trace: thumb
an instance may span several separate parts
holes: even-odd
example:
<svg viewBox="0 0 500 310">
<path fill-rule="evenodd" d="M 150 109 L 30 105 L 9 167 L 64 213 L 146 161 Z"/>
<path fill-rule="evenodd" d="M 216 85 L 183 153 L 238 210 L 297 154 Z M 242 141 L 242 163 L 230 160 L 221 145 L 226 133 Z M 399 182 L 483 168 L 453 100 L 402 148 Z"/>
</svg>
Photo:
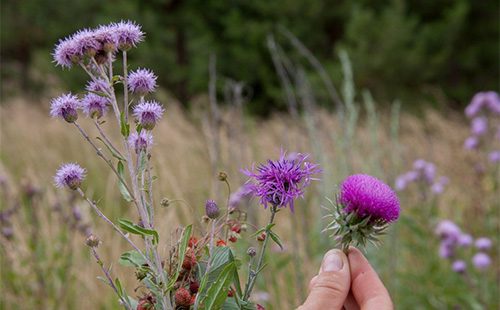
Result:
<svg viewBox="0 0 500 310">
<path fill-rule="evenodd" d="M 300 309 L 303 310 L 329 309 L 334 310 L 342 309 L 346 298 L 350 288 L 350 271 L 347 257 L 342 251 L 335 249 L 336 250 L 331 250 L 325 254 L 319 273 L 311 282 L 310 287 L 310 293 L 306 301 Z"/>
</svg>

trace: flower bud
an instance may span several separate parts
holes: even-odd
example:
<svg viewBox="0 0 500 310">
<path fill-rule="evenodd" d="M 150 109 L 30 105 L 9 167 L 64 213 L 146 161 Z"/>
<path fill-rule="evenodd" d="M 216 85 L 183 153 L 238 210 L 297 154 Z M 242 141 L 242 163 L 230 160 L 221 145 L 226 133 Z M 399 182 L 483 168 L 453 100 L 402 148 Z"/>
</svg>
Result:
<svg viewBox="0 0 500 310">
<path fill-rule="evenodd" d="M 91 234 L 87 237 L 86 241 L 86 245 L 92 248 L 97 248 L 100 242 L 100 241 L 98 237 L 92 234 Z"/>
<path fill-rule="evenodd" d="M 266 234 L 267 233 L 263 232 L 257 237 L 257 240 L 261 242 L 265 240 L 266 238 Z"/>
<path fill-rule="evenodd" d="M 167 207 L 171 206 L 170 205 L 170 200 L 167 198 L 163 198 L 160 203 L 161 206 L 166 208 Z"/>
<path fill-rule="evenodd" d="M 254 247 L 250 247 L 249 249 L 248 247 L 247 254 L 248 255 L 251 257 L 254 257 L 256 254 L 256 249 Z"/>
<path fill-rule="evenodd" d="M 219 216 L 220 212 L 219 208 L 215 202 L 216 201 L 211 200 L 207 200 L 205 206 L 206 215 L 211 219 L 215 219 Z"/>
<path fill-rule="evenodd" d="M 228 176 L 227 175 L 225 172 L 221 171 L 220 173 L 219 171 L 218 177 L 219 181 L 225 182 L 226 181 Z"/>
</svg>

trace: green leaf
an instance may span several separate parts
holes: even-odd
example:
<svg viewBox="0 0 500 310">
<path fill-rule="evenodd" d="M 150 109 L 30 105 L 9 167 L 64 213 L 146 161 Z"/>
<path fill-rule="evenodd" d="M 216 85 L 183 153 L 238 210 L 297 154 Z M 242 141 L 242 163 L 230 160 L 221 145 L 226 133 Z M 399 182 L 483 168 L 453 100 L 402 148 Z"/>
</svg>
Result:
<svg viewBox="0 0 500 310">
<path fill-rule="evenodd" d="M 279 246 L 282 251 L 283 249 L 283 247 L 282 242 L 280 238 L 277 234 L 272 231 L 269 231 L 269 234 L 272 240 Z"/>
<path fill-rule="evenodd" d="M 212 282 L 207 292 L 204 302 L 202 300 L 202 309 L 219 309 L 227 298 L 227 294 L 230 286 L 233 280 L 234 271 L 236 267 L 233 261 L 224 267 L 219 274 L 216 280 Z"/>
<path fill-rule="evenodd" d="M 150 236 L 154 237 L 153 238 L 153 244 L 158 244 L 159 240 L 159 234 L 154 230 L 144 228 L 126 219 L 119 219 L 119 226 L 124 230 L 133 234 L 140 235 L 143 237 Z"/>
<path fill-rule="evenodd" d="M 113 84 L 119 82 L 121 82 L 122 79 L 120 75 L 114 75 L 112 78 L 112 82 Z"/>
<path fill-rule="evenodd" d="M 132 202 L 133 201 L 132 198 L 125 185 L 121 180 L 125 180 L 124 166 L 122 161 L 118 161 L 117 167 L 118 175 L 119 173 L 121 179 L 118 183 L 120 192 L 121 193 L 123 198 L 128 202 Z"/>
<path fill-rule="evenodd" d="M 192 225 L 189 225 L 184 229 L 179 246 L 179 253 L 178 255 L 179 259 L 175 274 L 174 275 L 170 280 L 168 284 L 167 289 L 168 290 L 172 289 L 178 277 L 181 270 L 188 244 L 192 231 Z"/>
<path fill-rule="evenodd" d="M 125 116 L 123 110 L 120 115 L 120 121 L 121 133 L 126 139 L 129 135 L 130 133 L 130 126 L 125 120 Z"/>
<path fill-rule="evenodd" d="M 142 266 L 147 263 L 145 262 L 143 255 L 138 252 L 134 250 L 129 251 L 125 252 L 120 256 L 119 261 L 119 263 L 124 266 L 132 267 L 136 267 L 137 268 Z"/>
<path fill-rule="evenodd" d="M 221 310 L 256 310 L 256 308 L 255 304 L 249 301 L 244 301 L 241 299 L 234 297 L 232 298 L 227 298 L 222 306 Z"/>
</svg>

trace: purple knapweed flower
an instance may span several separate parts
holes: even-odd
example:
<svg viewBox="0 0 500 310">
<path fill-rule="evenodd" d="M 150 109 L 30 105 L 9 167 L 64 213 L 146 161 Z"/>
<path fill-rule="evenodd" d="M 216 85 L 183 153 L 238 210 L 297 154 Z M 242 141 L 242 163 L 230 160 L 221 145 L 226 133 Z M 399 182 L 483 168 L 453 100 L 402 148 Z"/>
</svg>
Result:
<svg viewBox="0 0 500 310">
<path fill-rule="evenodd" d="M 488 130 L 488 120 L 486 117 L 482 116 L 483 117 L 475 117 L 471 122 L 471 132 L 473 135 L 478 136 L 486 134 Z"/>
<path fill-rule="evenodd" d="M 90 92 L 94 92 L 108 94 L 110 90 L 110 86 L 108 82 L 101 78 L 97 78 L 99 79 L 92 80 L 88 82 L 85 88 L 86 90 Z"/>
<path fill-rule="evenodd" d="M 129 21 L 122 21 L 111 25 L 115 34 L 118 47 L 121 50 L 127 50 L 135 46 L 142 41 L 144 37 L 144 33 L 142 31 L 140 26 L 133 22 Z"/>
<path fill-rule="evenodd" d="M 454 240 L 458 240 L 459 236 L 461 235 L 461 231 L 459 227 L 453 222 L 449 220 L 441 220 L 437 225 L 435 231 L 436 235 L 443 239 Z"/>
<path fill-rule="evenodd" d="M 472 150 L 477 148 L 479 144 L 479 140 L 475 136 L 471 136 L 466 139 L 464 143 L 464 148 L 468 150 Z"/>
<path fill-rule="evenodd" d="M 431 186 L 431 190 L 434 194 L 438 195 L 443 193 L 444 191 L 445 186 L 448 184 L 449 180 L 447 177 L 446 177 L 443 176 L 439 178 L 437 182 L 436 182 Z"/>
<path fill-rule="evenodd" d="M 280 159 L 276 161 L 268 160 L 268 162 L 250 170 L 242 170 L 244 174 L 251 178 L 248 183 L 254 195 L 260 197 L 260 202 L 266 209 L 269 204 L 278 208 L 286 208 L 288 205 L 293 213 L 295 199 L 303 196 L 305 187 L 309 185 L 311 180 L 315 180 L 312 176 L 320 172 L 319 166 L 308 161 L 308 155 L 302 154 L 298 155 L 295 160 L 290 160 L 286 159 L 286 153 L 282 152 Z"/>
<path fill-rule="evenodd" d="M 344 207 L 344 211 L 348 213 L 354 212 L 360 217 L 370 216 L 373 221 L 381 220 L 385 222 L 391 222 L 398 219 L 400 211 L 400 202 L 395 192 L 386 184 L 377 178 L 369 175 L 359 174 L 349 176 L 344 180 L 340 186 L 340 192 L 339 201 Z"/>
<path fill-rule="evenodd" d="M 480 252 L 473 256 L 472 261 L 473 264 L 477 269 L 482 270 L 486 269 L 490 266 L 491 262 L 491 259 L 487 254 Z"/>
<path fill-rule="evenodd" d="M 138 69 L 138 70 L 131 72 L 128 78 L 128 85 L 129 91 L 135 94 L 138 94 L 142 96 L 155 90 L 157 77 L 151 70 L 147 69 Z"/>
<path fill-rule="evenodd" d="M 53 55 L 54 62 L 58 65 L 64 68 L 71 68 L 75 64 L 79 63 L 83 55 L 81 55 L 76 44 L 72 37 L 68 37 L 60 40 L 56 46 Z"/>
<path fill-rule="evenodd" d="M 472 245 L 473 241 L 473 237 L 469 234 L 461 234 L 458 238 L 457 243 L 459 246 L 464 247 L 468 247 Z"/>
<path fill-rule="evenodd" d="M 211 219 L 215 219 L 219 216 L 220 212 L 219 208 L 215 201 L 213 200 L 207 200 L 205 204 L 205 211 L 207 216 Z"/>
<path fill-rule="evenodd" d="M 465 261 L 461 260 L 457 260 L 453 262 L 452 266 L 452 270 L 457 273 L 464 273 L 466 270 L 466 265 Z"/>
<path fill-rule="evenodd" d="M 480 237 L 482 238 L 478 238 L 475 242 L 475 245 L 477 249 L 485 251 L 485 250 L 489 250 L 492 246 L 492 242 L 491 239 L 484 237 Z"/>
<path fill-rule="evenodd" d="M 493 151 L 488 154 L 488 158 L 490 162 L 494 164 L 496 163 L 500 163 L 500 150 L 495 150 L 497 151 Z"/>
<path fill-rule="evenodd" d="M 160 105 L 160 104 L 155 101 L 147 101 L 139 103 L 133 110 L 133 114 L 143 128 L 147 130 L 152 130 L 163 114 L 164 110 Z"/>
<path fill-rule="evenodd" d="M 102 25 L 97 28 L 94 32 L 95 39 L 99 42 L 103 51 L 107 53 L 110 52 L 115 52 L 117 49 L 117 40 L 114 27 L 111 25 Z"/>
<path fill-rule="evenodd" d="M 93 93 L 88 93 L 83 99 L 81 104 L 83 112 L 88 116 L 92 118 L 99 118 L 103 116 L 107 111 L 109 105 L 109 101 L 107 98 L 97 95 Z"/>
<path fill-rule="evenodd" d="M 72 38 L 79 54 L 84 55 L 91 57 L 95 56 L 97 52 L 101 49 L 101 44 L 97 40 L 95 36 L 95 31 L 88 29 L 83 29 L 74 34 Z"/>
<path fill-rule="evenodd" d="M 75 190 L 79 188 L 85 176 L 86 171 L 82 167 L 77 164 L 73 163 L 64 164 L 58 169 L 54 178 L 55 184 L 57 188 L 67 187 L 73 190 Z"/>
<path fill-rule="evenodd" d="M 78 118 L 78 114 L 77 110 L 81 107 L 81 103 L 77 96 L 73 95 L 72 93 L 68 93 L 60 96 L 56 98 L 52 99 L 51 104 L 50 115 L 53 117 L 61 117 L 66 121 L 70 123 L 75 122 Z"/>
<path fill-rule="evenodd" d="M 143 130 L 139 133 L 139 134 L 135 132 L 131 134 L 130 135 L 128 139 L 129 146 L 135 150 L 136 154 L 140 154 L 143 151 L 148 152 L 151 148 L 153 144 L 153 138 L 152 134 L 147 131 Z"/>
</svg>

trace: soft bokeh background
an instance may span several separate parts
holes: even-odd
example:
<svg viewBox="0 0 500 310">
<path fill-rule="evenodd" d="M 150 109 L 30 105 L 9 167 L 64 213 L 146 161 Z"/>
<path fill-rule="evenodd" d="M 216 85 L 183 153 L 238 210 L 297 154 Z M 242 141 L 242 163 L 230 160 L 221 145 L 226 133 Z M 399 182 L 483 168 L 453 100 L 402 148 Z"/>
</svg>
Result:
<svg viewBox="0 0 500 310">
<path fill-rule="evenodd" d="M 117 265 L 118 256 L 128 247 L 77 198 L 52 187 L 52 176 L 61 162 L 76 161 L 90 171 L 84 186 L 111 219 L 136 216 L 121 198 L 112 174 L 72 127 L 48 116 L 50 98 L 68 90 L 81 93 L 87 78 L 81 70 L 62 70 L 53 67 L 51 55 L 55 42 L 79 29 L 128 18 L 142 25 L 147 39 L 130 53 L 130 68 L 149 67 L 158 75 L 160 88 L 155 97 L 168 111 L 155 133 L 156 202 L 166 197 L 185 201 L 157 211 L 157 226 L 164 242 L 162 252 L 167 254 L 172 234 L 179 225 L 195 222 L 198 233 L 206 228 L 199 222 L 207 197 L 223 202 L 228 192 L 216 178 L 218 171 L 227 171 L 233 191 L 246 181 L 239 169 L 270 158 L 278 158 L 281 149 L 308 153 L 324 168 L 321 178 L 297 204 L 296 213 L 280 212 L 276 229 L 286 244 L 285 250 L 274 249 L 267 258 L 271 263 L 258 285 L 257 301 L 270 309 L 293 309 L 305 299 L 309 279 L 316 273 L 324 251 L 334 246 L 334 241 L 323 233 L 326 197 L 334 197 L 337 184 L 347 175 L 359 172 L 374 174 L 394 186 L 397 176 L 411 169 L 414 160 L 421 158 L 436 164 L 437 175 L 450 178 L 442 194 L 433 194 L 428 187 L 412 184 L 400 193 L 403 209 L 401 220 L 391 228 L 379 249 L 369 248 L 367 254 L 387 286 L 398 309 L 498 309 L 499 278 L 500 168 L 487 160 L 489 151 L 500 150 L 498 138 L 487 136 L 477 150 L 464 150 L 464 141 L 470 134 L 469 121 L 462 112 L 476 92 L 499 89 L 499 3 L 494 1 L 253 1 L 94 1 L 70 1 L 4 0 L 1 4 L 1 103 L 0 107 L 1 267 L 0 308 L 55 309 L 119 308 L 112 291 L 96 278 L 102 274 L 84 246 L 84 233 L 90 229 L 102 239 L 101 256 L 123 280 L 130 295 L 141 293 L 130 269 Z M 477 250 L 465 247 L 456 254 L 468 263 L 466 274 L 453 273 L 450 260 L 439 258 L 439 239 L 433 234 L 437 222 L 449 218 L 474 237 L 490 237 L 495 245 L 488 251 L 493 263 L 486 271 L 476 270 L 470 260 Z M 251 225 L 263 225 L 266 214 L 253 200 L 247 206 Z M 252 239 L 234 244 L 242 257 Z M 499 116 L 491 114 L 488 119 L 492 133 L 499 124 Z M 214 85 L 216 102 L 209 100 L 209 84 Z M 95 136 L 92 125 L 82 119 L 83 126 Z M 105 125 L 108 130 L 116 129 L 111 117 Z"/>
</svg>

